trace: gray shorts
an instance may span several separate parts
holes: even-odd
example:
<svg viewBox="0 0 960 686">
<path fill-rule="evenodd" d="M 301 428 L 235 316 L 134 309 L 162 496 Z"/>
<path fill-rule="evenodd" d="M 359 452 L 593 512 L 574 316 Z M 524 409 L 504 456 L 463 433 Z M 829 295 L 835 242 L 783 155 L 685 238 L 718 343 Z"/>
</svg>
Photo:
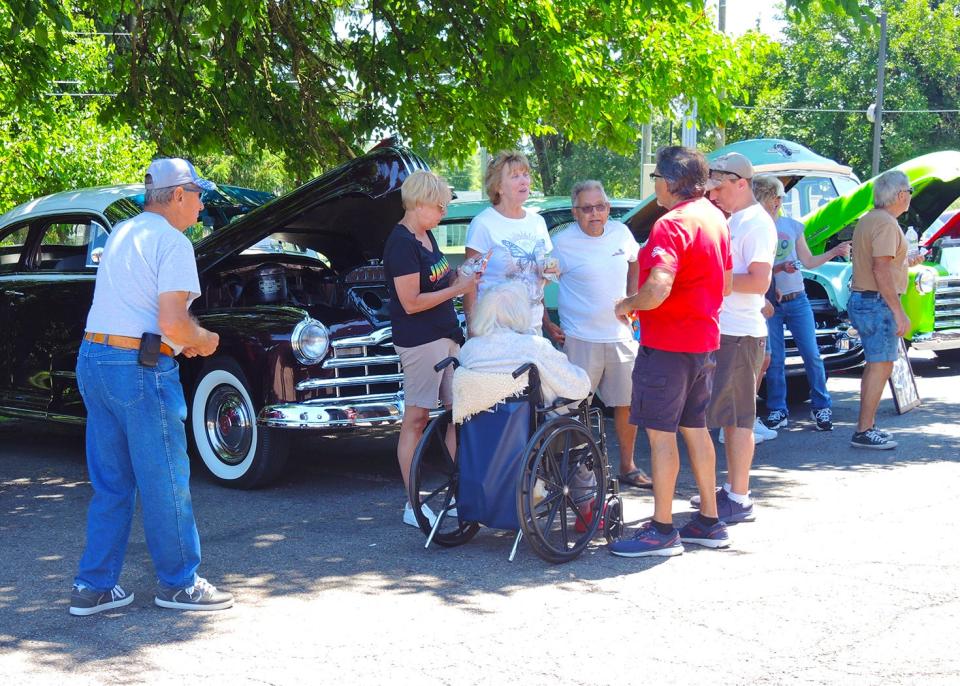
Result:
<svg viewBox="0 0 960 686">
<path fill-rule="evenodd" d="M 451 339 L 445 338 L 409 348 L 394 345 L 402 365 L 404 398 L 405 405 L 432 410 L 438 408 L 438 403 L 448 408 L 452 403 L 452 381 L 454 368 L 452 364 L 439 373 L 434 370 L 434 365 L 447 357 L 455 357 L 459 354 L 460 346 Z"/>
<path fill-rule="evenodd" d="M 634 341 L 624 342 L 592 342 L 567 336 L 564 345 L 564 350 L 570 362 L 585 370 L 590 378 L 592 391 L 598 392 L 606 406 L 611 407 L 630 406 L 632 389 L 632 372 L 638 349 L 638 343 Z"/>
<path fill-rule="evenodd" d="M 753 429 L 756 419 L 756 385 L 766 349 L 766 338 L 762 337 L 721 335 L 721 343 L 716 355 L 717 364 L 713 384 L 711 400 L 706 413 L 707 424 L 711 428 L 730 426 Z"/>
</svg>

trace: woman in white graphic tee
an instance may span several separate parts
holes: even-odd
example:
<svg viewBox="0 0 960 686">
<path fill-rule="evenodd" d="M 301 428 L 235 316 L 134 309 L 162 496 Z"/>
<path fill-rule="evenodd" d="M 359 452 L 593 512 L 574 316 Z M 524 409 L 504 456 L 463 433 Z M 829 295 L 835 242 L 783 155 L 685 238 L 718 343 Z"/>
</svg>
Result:
<svg viewBox="0 0 960 686">
<path fill-rule="evenodd" d="M 553 246 L 544 220 L 540 215 L 523 207 L 530 194 L 530 166 L 524 154 L 514 151 L 502 151 L 490 162 L 485 175 L 485 188 L 493 206 L 476 215 L 469 226 L 466 239 L 466 259 L 491 254 L 476 294 L 470 293 L 464 295 L 464 308 L 469 329 L 471 315 L 476 299 L 491 287 L 509 280 L 519 281 L 526 287 L 531 309 L 531 333 L 540 334 L 543 311 L 543 257 Z"/>
</svg>

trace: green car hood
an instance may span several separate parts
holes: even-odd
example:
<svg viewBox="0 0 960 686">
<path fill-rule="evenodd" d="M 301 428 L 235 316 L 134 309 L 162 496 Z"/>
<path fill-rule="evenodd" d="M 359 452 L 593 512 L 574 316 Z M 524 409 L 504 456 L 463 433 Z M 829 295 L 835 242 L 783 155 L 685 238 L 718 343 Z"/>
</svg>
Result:
<svg viewBox="0 0 960 686">
<path fill-rule="evenodd" d="M 730 144 L 707 154 L 708 161 L 731 152 L 741 153 L 750 160 L 756 174 L 772 174 L 777 176 L 788 190 L 805 176 L 839 176 L 856 179 L 851 168 L 817 154 L 796 142 L 782 139 L 765 138 L 745 140 Z M 657 205 L 655 196 L 651 195 L 642 201 L 636 208 L 620 219 L 629 226 L 640 241 L 645 240 L 654 222 L 666 211 Z"/>
<path fill-rule="evenodd" d="M 915 158 L 892 168 L 905 172 L 914 190 L 910 208 L 900 220 L 903 225 L 916 227 L 919 234 L 948 208 L 950 204 L 960 196 L 960 151 L 940 151 Z M 826 241 L 853 224 L 863 215 L 873 208 L 873 189 L 874 177 L 847 194 L 834 199 L 804 218 L 806 239 L 809 247 L 815 254 L 823 251 Z"/>
</svg>

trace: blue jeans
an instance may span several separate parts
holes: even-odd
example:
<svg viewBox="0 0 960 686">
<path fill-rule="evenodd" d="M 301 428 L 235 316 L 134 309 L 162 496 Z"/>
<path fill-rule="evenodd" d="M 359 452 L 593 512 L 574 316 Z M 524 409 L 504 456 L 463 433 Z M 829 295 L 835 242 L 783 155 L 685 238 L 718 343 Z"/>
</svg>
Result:
<svg viewBox="0 0 960 686">
<path fill-rule="evenodd" d="M 185 431 L 186 405 L 180 381 L 177 361 L 163 354 L 154 368 L 139 365 L 138 352 L 82 341 L 77 364 L 77 381 L 87 410 L 86 449 L 89 475 L 94 492 L 88 511 L 86 546 L 74 581 L 101 592 L 118 584 L 127 546 L 138 490 L 140 495 L 146 541 L 161 585 L 174 589 L 193 585 L 200 560 L 200 547 L 189 488 L 189 469 Z"/>
<path fill-rule="evenodd" d="M 831 398 L 826 388 L 826 375 L 816 338 L 815 323 L 810 303 L 806 295 L 802 294 L 792 300 L 781 303 L 775 303 L 773 316 L 767 320 L 769 347 L 771 355 L 771 362 L 766 375 L 766 404 L 768 411 L 781 410 L 787 412 L 786 393 L 784 324 L 790 330 L 801 356 L 810 388 L 811 403 L 814 410 L 831 407 Z"/>
</svg>

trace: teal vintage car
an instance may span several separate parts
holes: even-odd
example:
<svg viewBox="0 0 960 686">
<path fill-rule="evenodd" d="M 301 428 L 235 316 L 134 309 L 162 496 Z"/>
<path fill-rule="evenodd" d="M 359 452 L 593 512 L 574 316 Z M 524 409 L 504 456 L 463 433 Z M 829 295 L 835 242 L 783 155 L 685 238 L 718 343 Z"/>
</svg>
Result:
<svg viewBox="0 0 960 686">
<path fill-rule="evenodd" d="M 914 190 L 910 209 L 897 219 L 904 231 L 913 226 L 917 233 L 926 235 L 924 244 L 930 251 L 924 263 L 911 268 L 907 291 L 901 299 L 912 326 L 905 337 L 916 349 L 932 350 L 945 357 L 960 357 L 960 240 L 958 236 L 956 215 L 948 215 L 942 226 L 931 232 L 924 230 L 934 225 L 950 206 L 960 198 L 960 152 L 948 150 L 923 155 L 892 168 L 905 172 Z M 808 245 L 815 252 L 822 251 L 828 242 L 850 239 L 858 218 L 873 208 L 873 178 L 804 218 Z M 853 266 L 849 263 L 829 263 L 821 276 L 834 284 L 837 307 L 845 310 Z"/>
<path fill-rule="evenodd" d="M 707 154 L 708 160 L 732 152 L 738 152 L 751 160 L 756 174 L 773 174 L 782 181 L 787 192 L 782 211 L 798 220 L 857 188 L 860 182 L 851 168 L 817 154 L 800 144 L 789 140 L 765 138 L 736 142 Z M 829 262 L 815 270 L 803 269 L 806 291 L 814 313 L 817 341 L 826 370 L 830 372 L 859 367 L 864 361 L 859 339 L 852 330 L 844 308 L 838 305 L 846 302 L 846 282 L 843 277 L 848 263 Z M 652 195 L 621 219 L 629 226 L 640 241 L 645 240 L 653 224 L 664 212 Z M 807 387 L 803 363 L 789 330 L 785 330 L 786 358 L 786 373 L 793 398 L 802 396 Z M 814 253 L 822 252 L 825 240 L 818 247 L 810 246 Z"/>
</svg>

